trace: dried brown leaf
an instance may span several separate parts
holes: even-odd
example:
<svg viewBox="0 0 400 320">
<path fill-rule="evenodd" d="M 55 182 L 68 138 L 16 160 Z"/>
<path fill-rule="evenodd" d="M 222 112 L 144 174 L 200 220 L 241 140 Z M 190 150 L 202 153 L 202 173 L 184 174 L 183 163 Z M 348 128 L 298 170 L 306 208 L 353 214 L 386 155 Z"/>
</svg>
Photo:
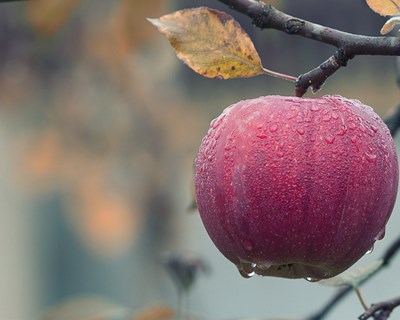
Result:
<svg viewBox="0 0 400 320">
<path fill-rule="evenodd" d="M 203 8 L 187 9 L 175 12 L 171 14 L 165 15 L 158 19 L 147 19 L 153 24 L 166 36 L 171 44 L 175 49 L 178 57 L 196 72 L 206 77 L 226 79 L 241 77 L 249 77 L 266 73 L 261 64 L 259 56 L 249 36 L 231 16 L 225 13 L 212 9 L 201 7 Z"/>
<path fill-rule="evenodd" d="M 366 0 L 367 3 L 370 8 L 377 13 L 383 16 L 391 16 L 395 15 L 400 14 L 400 0 Z"/>
</svg>

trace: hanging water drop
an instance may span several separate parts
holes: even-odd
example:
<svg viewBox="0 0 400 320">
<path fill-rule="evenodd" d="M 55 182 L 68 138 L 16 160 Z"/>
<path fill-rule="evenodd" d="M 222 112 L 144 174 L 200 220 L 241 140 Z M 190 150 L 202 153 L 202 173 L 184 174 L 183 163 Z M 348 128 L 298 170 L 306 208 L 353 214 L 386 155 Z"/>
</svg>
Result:
<svg viewBox="0 0 400 320">
<path fill-rule="evenodd" d="M 375 240 L 382 240 L 384 238 L 386 230 L 385 229 L 384 227 L 378 234 L 375 238 Z"/>
<path fill-rule="evenodd" d="M 306 277 L 305 280 L 309 282 L 318 282 L 320 279 L 310 277 Z"/>
<path fill-rule="evenodd" d="M 254 276 L 255 274 L 255 268 L 258 266 L 254 263 L 241 262 L 237 267 L 239 272 L 242 277 L 246 278 L 250 278 Z"/>
<path fill-rule="evenodd" d="M 253 277 L 255 274 L 255 272 L 253 271 L 249 273 L 248 273 L 243 270 L 239 269 L 239 272 L 242 277 L 247 279 Z"/>
<path fill-rule="evenodd" d="M 370 249 L 366 251 L 365 255 L 366 254 L 367 255 L 373 252 L 374 248 L 374 245 L 372 245 Z"/>
</svg>

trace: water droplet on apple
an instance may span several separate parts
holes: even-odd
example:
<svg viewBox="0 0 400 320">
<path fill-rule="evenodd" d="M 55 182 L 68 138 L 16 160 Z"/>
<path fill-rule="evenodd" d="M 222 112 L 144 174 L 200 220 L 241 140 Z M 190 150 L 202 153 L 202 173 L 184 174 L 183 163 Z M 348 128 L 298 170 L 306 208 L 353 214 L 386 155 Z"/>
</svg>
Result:
<svg viewBox="0 0 400 320">
<path fill-rule="evenodd" d="M 272 124 L 270 127 L 270 132 L 272 132 L 272 133 L 277 131 L 278 130 L 278 126 L 276 124 Z"/>
<path fill-rule="evenodd" d="M 255 272 L 253 271 L 249 273 L 245 272 L 244 270 L 238 269 L 240 274 L 242 277 L 247 279 L 253 277 L 255 274 Z"/>
<path fill-rule="evenodd" d="M 320 106 L 316 104 L 314 104 L 310 107 L 311 111 L 319 111 L 320 110 Z"/>
<path fill-rule="evenodd" d="M 376 126 L 372 125 L 371 126 L 372 131 L 376 132 L 374 133 L 378 132 L 378 128 Z"/>
<path fill-rule="evenodd" d="M 218 128 L 224 121 L 226 117 L 226 113 L 225 115 L 224 113 L 220 115 L 213 124 L 212 126 L 213 128 L 214 129 Z"/>
<path fill-rule="evenodd" d="M 243 278 L 250 278 L 254 276 L 255 274 L 255 272 L 256 264 L 254 263 L 241 262 L 237 267 L 240 274 Z"/>
<path fill-rule="evenodd" d="M 362 133 L 365 133 L 367 130 L 363 124 L 360 124 L 359 129 Z"/>
<path fill-rule="evenodd" d="M 214 126 L 217 120 L 217 118 L 213 119 L 210 123 L 210 127 L 213 127 L 214 129 Z"/>
<path fill-rule="evenodd" d="M 322 117 L 322 121 L 326 122 L 330 121 L 331 117 L 331 115 L 332 114 L 328 113 L 326 114 Z"/>
<path fill-rule="evenodd" d="M 282 151 L 278 151 L 277 154 L 277 155 L 279 158 L 283 158 L 284 157 L 284 153 Z"/>
<path fill-rule="evenodd" d="M 318 282 L 320 279 L 310 277 L 306 277 L 305 280 L 307 280 L 309 282 Z"/>
<path fill-rule="evenodd" d="M 342 136 L 344 136 L 345 135 L 347 131 L 347 128 L 344 124 L 343 127 L 342 125 L 337 133 L 337 135 Z"/>
<path fill-rule="evenodd" d="M 295 130 L 299 133 L 297 134 L 304 135 L 305 131 L 303 128 L 298 128 Z"/>
<path fill-rule="evenodd" d="M 335 112 L 332 113 L 332 118 L 336 120 L 339 118 L 339 114 Z"/>
<path fill-rule="evenodd" d="M 377 160 L 377 155 L 375 154 L 370 153 L 366 152 L 365 154 L 366 156 L 366 160 L 371 163 L 375 163 Z"/>
<path fill-rule="evenodd" d="M 351 137 L 350 139 L 352 143 L 356 143 L 357 141 L 357 136 L 351 136 Z"/>
<path fill-rule="evenodd" d="M 374 245 L 372 245 L 370 249 L 366 251 L 365 255 L 366 254 L 367 255 L 373 252 L 374 248 Z"/>
<path fill-rule="evenodd" d="M 245 239 L 247 240 L 244 240 L 243 244 L 244 248 L 248 251 L 253 251 L 254 247 L 254 246 L 253 242 L 249 239 Z"/>
<path fill-rule="evenodd" d="M 349 122 L 348 126 L 350 130 L 355 130 L 357 126 L 356 125 L 354 122 Z"/>
<path fill-rule="evenodd" d="M 325 139 L 325 141 L 329 144 L 333 144 L 333 143 L 335 139 L 335 137 L 328 135 L 330 136 L 326 136 Z"/>
<path fill-rule="evenodd" d="M 375 238 L 375 240 L 382 240 L 384 238 L 386 230 L 385 229 L 384 227 L 378 234 Z"/>
</svg>

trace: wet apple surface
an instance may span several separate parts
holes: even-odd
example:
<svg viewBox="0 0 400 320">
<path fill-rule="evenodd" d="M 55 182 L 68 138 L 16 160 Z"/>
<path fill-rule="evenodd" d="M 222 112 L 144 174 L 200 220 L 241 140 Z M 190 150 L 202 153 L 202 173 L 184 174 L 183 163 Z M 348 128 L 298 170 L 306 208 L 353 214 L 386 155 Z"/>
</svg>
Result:
<svg viewBox="0 0 400 320">
<path fill-rule="evenodd" d="M 302 98 L 275 96 L 268 96 L 241 101 L 225 109 L 219 117 L 212 121 L 208 132 L 202 141 L 196 161 L 195 176 L 196 199 L 201 218 L 210 237 L 220 251 L 237 266 L 243 276 L 248 277 L 254 274 L 313 280 L 328 278 L 337 275 L 351 266 L 371 248 L 376 240 L 382 239 L 396 199 L 398 180 L 398 167 L 395 146 L 387 126 L 371 108 L 358 101 L 336 96 L 325 96 L 318 98 Z"/>
</svg>

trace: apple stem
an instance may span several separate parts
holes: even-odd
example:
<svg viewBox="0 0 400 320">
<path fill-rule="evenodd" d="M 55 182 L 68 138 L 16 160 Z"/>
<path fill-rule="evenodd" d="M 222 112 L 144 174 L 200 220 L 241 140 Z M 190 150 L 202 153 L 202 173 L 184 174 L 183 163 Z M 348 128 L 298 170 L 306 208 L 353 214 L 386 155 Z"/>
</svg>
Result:
<svg viewBox="0 0 400 320">
<path fill-rule="evenodd" d="M 359 287 L 357 286 L 353 286 L 353 288 L 355 291 L 359 300 L 362 305 L 364 309 L 364 310 L 368 310 L 369 306 L 362 294 L 362 293 Z"/>
</svg>

